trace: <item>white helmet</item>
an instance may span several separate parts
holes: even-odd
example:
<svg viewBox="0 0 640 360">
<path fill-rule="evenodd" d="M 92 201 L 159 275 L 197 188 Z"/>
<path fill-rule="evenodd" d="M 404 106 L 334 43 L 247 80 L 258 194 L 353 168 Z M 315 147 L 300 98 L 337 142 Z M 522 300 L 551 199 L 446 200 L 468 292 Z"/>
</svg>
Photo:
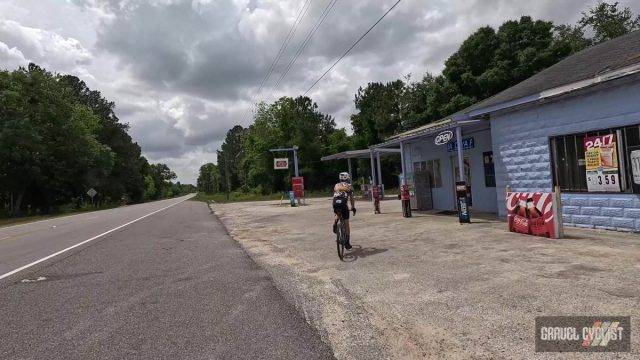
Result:
<svg viewBox="0 0 640 360">
<path fill-rule="evenodd" d="M 340 181 L 347 182 L 351 180 L 351 177 L 349 173 L 347 172 L 341 172 L 339 175 L 339 177 Z"/>
</svg>

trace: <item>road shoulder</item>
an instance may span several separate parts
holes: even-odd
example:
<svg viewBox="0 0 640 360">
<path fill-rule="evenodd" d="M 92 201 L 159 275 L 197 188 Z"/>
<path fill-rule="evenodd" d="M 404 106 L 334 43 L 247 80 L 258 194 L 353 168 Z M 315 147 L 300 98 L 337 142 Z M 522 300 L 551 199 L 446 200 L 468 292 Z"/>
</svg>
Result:
<svg viewBox="0 0 640 360">
<path fill-rule="evenodd" d="M 214 209 L 230 233 L 275 280 L 278 286 L 296 305 L 309 321 L 322 332 L 340 359 L 382 358 L 511 358 L 536 359 L 533 347 L 535 317 L 559 315 L 631 315 L 632 327 L 640 327 L 640 309 L 636 306 L 640 295 L 640 249 L 637 235 L 589 229 L 566 228 L 567 238 L 556 240 L 510 233 L 503 222 L 475 217 L 471 224 L 460 225 L 455 216 L 416 213 L 413 218 L 402 218 L 398 200 L 383 201 L 381 215 L 374 215 L 370 203 L 358 202 L 358 213 L 352 220 L 352 244 L 356 245 L 345 263 L 338 260 L 331 226 L 332 216 L 330 199 L 312 199 L 307 206 L 293 208 L 273 202 L 216 205 Z M 632 353 L 618 355 L 622 359 L 638 359 L 640 348 L 632 346 Z M 632 331 L 632 344 L 640 343 L 640 333 Z"/>
</svg>

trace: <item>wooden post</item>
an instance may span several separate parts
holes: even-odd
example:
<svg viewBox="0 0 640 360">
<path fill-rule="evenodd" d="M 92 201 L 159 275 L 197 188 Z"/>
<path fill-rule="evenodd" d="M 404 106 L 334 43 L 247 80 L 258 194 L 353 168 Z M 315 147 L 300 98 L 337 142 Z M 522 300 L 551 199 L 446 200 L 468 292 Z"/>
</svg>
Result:
<svg viewBox="0 0 640 360">
<path fill-rule="evenodd" d="M 383 186 L 381 169 L 380 152 L 376 152 L 377 173 L 377 185 L 381 187 L 380 188 L 381 194 L 383 194 L 382 186 Z"/>
<path fill-rule="evenodd" d="M 463 156 L 462 141 L 462 137 L 461 126 L 457 126 L 456 129 L 456 136 L 457 152 L 457 156 L 459 169 L 459 177 L 460 181 L 468 181 L 465 177 L 464 164 Z"/>
<path fill-rule="evenodd" d="M 562 208 L 561 195 L 561 191 L 559 186 L 555 186 L 553 193 L 553 206 L 555 214 L 554 215 L 554 227 L 557 238 L 563 238 L 564 236 L 563 225 Z"/>
<path fill-rule="evenodd" d="M 404 150 L 404 146 L 402 141 L 400 141 L 400 145 L 401 163 L 401 169 L 403 177 L 402 182 L 403 183 L 399 185 L 407 185 L 407 183 L 406 176 L 407 176 L 405 167 Z"/>
<path fill-rule="evenodd" d="M 376 185 L 375 165 L 375 164 L 373 151 L 370 151 L 370 155 L 371 173 L 371 181 L 373 185 Z"/>
</svg>

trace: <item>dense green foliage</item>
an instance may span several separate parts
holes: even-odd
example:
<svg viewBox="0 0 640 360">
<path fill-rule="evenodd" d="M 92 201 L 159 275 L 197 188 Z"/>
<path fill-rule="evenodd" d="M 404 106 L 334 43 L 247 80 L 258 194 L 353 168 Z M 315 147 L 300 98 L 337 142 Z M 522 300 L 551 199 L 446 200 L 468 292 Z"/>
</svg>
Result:
<svg viewBox="0 0 640 360">
<path fill-rule="evenodd" d="M 236 190 L 263 193 L 288 189 L 290 172 L 272 170 L 274 154 L 269 152 L 269 148 L 300 146 L 300 166 L 307 188 L 318 189 L 330 187 L 338 172 L 347 170 L 345 164 L 337 161 L 323 164 L 318 160 L 322 156 L 350 149 L 362 149 L 381 142 L 389 136 L 441 119 L 520 82 L 566 57 L 589 46 L 640 29 L 640 17 L 634 17 L 629 8 L 619 9 L 618 4 L 602 2 L 584 12 L 577 25 L 554 25 L 551 21 L 535 20 L 528 16 L 505 22 L 497 30 L 489 26 L 482 27 L 469 36 L 446 61 L 441 75 L 427 74 L 415 81 L 409 76 L 385 83 L 372 82 L 358 89 L 354 99 L 356 112 L 350 117 L 353 134 L 349 137 L 344 129 L 337 129 L 330 116 L 320 113 L 311 99 L 300 97 L 295 99 L 284 97 L 272 104 L 261 104 L 256 112 L 253 124 L 247 129 L 237 126 L 230 130 L 218 155 L 218 166 L 206 163 L 201 170 L 198 185 L 201 191 L 223 192 Z M 394 157 L 383 161 L 384 184 L 395 186 L 399 163 Z M 353 162 L 359 176 L 369 175 L 369 160 Z"/>
<path fill-rule="evenodd" d="M 150 165 L 142 155 L 140 148 L 127 133 L 128 126 L 121 123 L 114 113 L 115 104 L 103 98 L 99 92 L 90 90 L 80 79 L 67 75 L 63 76 L 50 73 L 34 64 L 12 71 L 0 71 L 0 196 L 1 212 L 17 214 L 35 214 L 56 212 L 63 205 L 73 204 L 78 208 L 90 198 L 84 193 L 90 188 L 97 189 L 96 204 L 135 202 L 180 194 L 187 190 L 184 186 L 169 182 L 176 177 L 164 164 Z"/>
<path fill-rule="evenodd" d="M 197 183 L 197 189 L 200 191 L 211 194 L 220 192 L 223 187 L 221 183 L 222 178 L 218 169 L 218 166 L 212 163 L 208 163 L 201 166 L 199 172 Z"/>
<path fill-rule="evenodd" d="M 634 16 L 629 8 L 618 9 L 618 2 L 611 4 L 604 2 L 600 2 L 597 6 L 590 8 L 588 12 L 584 13 L 579 23 L 581 28 L 589 28 L 593 33 L 593 38 L 590 40 L 595 43 L 599 43 L 628 33 L 640 29 L 640 15 Z"/>
<path fill-rule="evenodd" d="M 247 128 L 236 126 L 229 131 L 218 153 L 218 165 L 206 164 L 201 167 L 198 182 L 198 190 L 206 192 L 228 192 L 237 190 L 259 194 L 267 194 L 288 189 L 293 170 L 293 156 L 291 152 L 272 153 L 269 149 L 299 147 L 300 174 L 305 174 L 305 185 L 309 188 L 324 187 L 338 169 L 336 164 L 320 162 L 320 158 L 331 153 L 347 150 L 351 147 L 349 138 L 343 129 L 337 129 L 333 118 L 318 111 L 316 104 L 306 97 L 291 98 L 283 97 L 271 105 L 261 104 L 257 107 L 254 124 Z M 290 171 L 273 169 L 273 157 L 290 157 Z"/>
</svg>

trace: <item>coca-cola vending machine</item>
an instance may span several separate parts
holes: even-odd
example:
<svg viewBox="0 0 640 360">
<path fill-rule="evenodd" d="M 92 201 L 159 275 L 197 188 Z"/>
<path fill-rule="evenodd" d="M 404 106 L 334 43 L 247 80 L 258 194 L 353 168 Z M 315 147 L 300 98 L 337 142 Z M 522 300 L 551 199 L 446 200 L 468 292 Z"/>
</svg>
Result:
<svg viewBox="0 0 640 360">
<path fill-rule="evenodd" d="M 403 217 L 412 217 L 410 201 L 410 197 L 409 186 L 405 184 L 402 184 L 400 190 L 401 203 L 402 205 Z"/>
<path fill-rule="evenodd" d="M 457 181 L 456 184 L 456 195 L 458 207 L 458 211 L 459 219 L 460 223 L 470 223 L 469 202 L 468 191 L 468 187 L 464 181 Z"/>
</svg>

